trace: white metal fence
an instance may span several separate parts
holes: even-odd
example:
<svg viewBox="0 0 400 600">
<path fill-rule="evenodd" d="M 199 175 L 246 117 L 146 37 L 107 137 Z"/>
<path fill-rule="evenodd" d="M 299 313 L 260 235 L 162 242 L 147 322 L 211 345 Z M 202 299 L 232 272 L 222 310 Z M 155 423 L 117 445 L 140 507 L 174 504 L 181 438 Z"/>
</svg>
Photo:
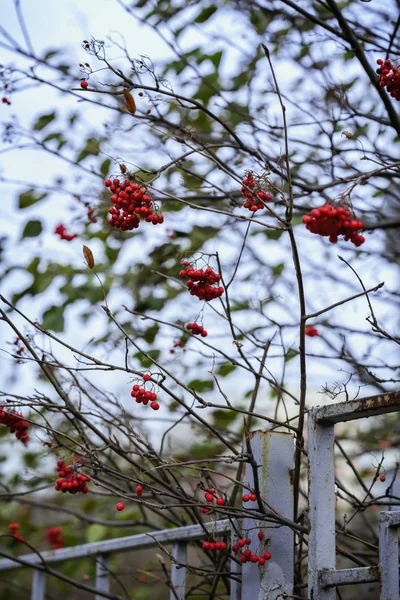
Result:
<svg viewBox="0 0 400 600">
<path fill-rule="evenodd" d="M 237 527 L 257 544 L 257 532 L 261 526 L 265 530 L 272 558 L 260 569 L 257 564 L 247 563 L 241 565 L 233 557 L 230 562 L 231 587 L 229 600 L 277 600 L 292 597 L 294 573 L 293 548 L 293 530 L 284 522 L 293 520 L 293 435 L 269 431 L 253 433 L 245 446 L 249 457 L 243 479 L 246 484 L 259 490 L 265 508 L 261 519 L 254 518 L 252 514 L 258 507 L 257 503 L 245 503 L 244 508 L 249 515 L 239 524 L 234 524 L 229 519 L 113 539 L 56 550 L 0 560 L 0 572 L 26 567 L 33 568 L 31 600 L 45 600 L 46 576 L 54 575 L 74 585 L 74 581 L 55 570 L 52 565 L 91 556 L 96 560 L 96 588 L 81 584 L 81 588 L 93 593 L 95 600 L 106 598 L 118 600 L 123 598 L 110 592 L 113 574 L 110 568 L 110 555 L 137 549 L 171 545 L 170 600 L 184 600 L 186 596 L 187 562 L 187 544 L 216 534 L 225 535 L 233 540 Z M 310 522 L 308 568 L 308 600 L 334 600 L 337 586 L 370 582 L 381 582 L 380 600 L 399 600 L 399 576 L 398 529 L 400 525 L 400 512 L 380 512 L 379 517 L 379 565 L 336 570 L 335 502 L 334 443 L 334 423 L 369 417 L 390 412 L 400 411 L 400 392 L 315 408 L 310 411 L 308 423 L 309 497 L 309 516 Z"/>
</svg>

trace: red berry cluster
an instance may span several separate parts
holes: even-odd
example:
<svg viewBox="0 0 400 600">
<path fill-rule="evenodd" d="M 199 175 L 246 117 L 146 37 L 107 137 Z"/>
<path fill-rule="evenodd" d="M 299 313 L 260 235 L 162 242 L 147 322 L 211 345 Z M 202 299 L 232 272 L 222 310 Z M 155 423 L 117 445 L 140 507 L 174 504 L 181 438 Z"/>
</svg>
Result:
<svg viewBox="0 0 400 600">
<path fill-rule="evenodd" d="M 209 334 L 208 333 L 204 328 L 204 327 L 194 322 L 193 322 L 186 324 L 186 329 L 190 331 L 194 335 L 202 335 L 200 336 L 205 337 Z"/>
<path fill-rule="evenodd" d="M 79 473 L 77 475 L 74 470 L 65 464 L 63 460 L 59 460 L 57 463 L 57 469 L 59 476 L 55 485 L 55 489 L 64 493 L 68 492 L 74 494 L 81 492 L 86 495 L 89 490 L 87 483 L 90 481 L 90 477 Z"/>
<path fill-rule="evenodd" d="M 154 410 L 159 410 L 160 406 L 156 400 L 158 395 L 154 391 L 148 390 L 138 384 L 134 384 L 132 388 L 131 395 L 135 399 L 137 403 L 141 403 L 146 406 L 150 403 L 150 407 Z M 147 382 L 151 380 L 151 376 L 148 374 L 143 374 L 143 386 Z"/>
<path fill-rule="evenodd" d="M 17 348 L 15 351 L 15 353 L 19 356 L 21 356 L 25 349 L 24 346 L 20 345 L 21 340 L 18 336 L 16 339 L 15 337 L 14 345 L 18 347 Z"/>
<path fill-rule="evenodd" d="M 4 406 L 0 406 L 0 424 L 4 424 L 9 428 L 11 433 L 15 433 L 16 438 L 20 440 L 25 446 L 29 439 L 28 429 L 30 424 L 26 421 L 25 421 L 20 413 L 12 411 L 4 410 Z"/>
<path fill-rule="evenodd" d="M 59 235 L 61 239 L 69 241 L 71 241 L 77 237 L 77 234 L 68 234 L 66 229 L 64 225 L 60 224 L 55 228 L 54 233 L 55 233 Z"/>
<path fill-rule="evenodd" d="M 398 67 L 394 66 L 389 59 L 383 60 L 378 58 L 377 63 L 379 67 L 376 71 L 379 76 L 379 85 L 382 87 L 386 87 L 388 92 L 395 100 L 400 101 L 400 73 Z"/>
<path fill-rule="evenodd" d="M 23 536 L 17 533 L 20 527 L 19 523 L 10 523 L 8 527 L 11 534 L 14 538 L 20 541 L 23 541 Z"/>
<path fill-rule="evenodd" d="M 307 326 L 305 329 L 305 335 L 306 335 L 310 337 L 314 337 L 319 336 L 319 333 L 317 329 L 313 326 Z"/>
<path fill-rule="evenodd" d="M 108 179 L 103 183 L 113 194 L 110 199 L 114 206 L 109 209 L 110 217 L 109 224 L 124 231 L 135 229 L 139 227 L 141 218 L 154 225 L 163 223 L 164 217 L 161 215 L 154 214 L 154 204 L 150 195 L 144 187 L 127 179 L 122 182 L 117 179 L 112 180 Z"/>
<path fill-rule="evenodd" d="M 254 492 L 250 494 L 244 494 L 242 497 L 242 501 L 246 503 L 247 502 L 252 501 L 256 501 L 257 499 L 257 497 L 255 493 Z"/>
<path fill-rule="evenodd" d="M 243 178 L 242 181 L 243 186 L 248 186 L 241 188 L 241 192 L 242 196 L 247 199 L 243 203 L 243 207 L 248 208 L 251 212 L 255 212 L 264 208 L 265 208 L 264 203 L 269 201 L 272 199 L 272 195 L 259 188 L 259 184 L 257 184 L 252 171 L 249 171 L 246 177 Z M 253 191 L 249 191 L 248 187 Z"/>
<path fill-rule="evenodd" d="M 356 231 L 362 230 L 364 223 L 356 219 L 351 219 L 351 212 L 340 205 L 336 208 L 329 203 L 324 206 L 311 210 L 310 214 L 304 215 L 302 220 L 308 230 L 315 234 L 323 236 L 329 236 L 330 243 L 337 243 L 339 235 L 343 235 L 345 242 L 349 240 L 357 247 L 364 243 L 365 238 Z"/>
<path fill-rule="evenodd" d="M 175 354 L 175 348 L 179 348 L 184 346 L 184 339 L 182 338 L 183 339 L 178 339 L 178 340 L 174 342 L 173 348 L 171 348 L 169 352 L 172 354 Z M 185 347 L 183 350 L 184 351 L 186 351 Z"/>
<path fill-rule="evenodd" d="M 188 261 L 183 261 L 183 267 L 190 267 L 182 270 L 178 273 L 181 278 L 188 278 L 187 287 L 190 291 L 190 294 L 196 296 L 201 300 L 205 300 L 207 302 L 217 298 L 221 297 L 224 292 L 223 286 L 214 287 L 214 284 L 220 282 L 221 278 L 220 274 L 215 272 L 212 268 L 208 267 L 205 269 L 194 269 L 189 266 Z"/>
<path fill-rule="evenodd" d="M 265 552 L 259 556 L 251 551 L 248 547 L 252 542 L 250 538 L 244 539 L 238 539 L 237 543 L 232 546 L 232 552 L 236 553 L 240 552 L 240 562 L 244 563 L 248 562 L 257 563 L 262 567 L 266 561 L 270 560 L 272 556 L 270 552 Z M 264 538 L 263 532 L 259 532 L 258 536 L 260 540 Z M 244 547 L 247 546 L 247 548 Z"/>
<path fill-rule="evenodd" d="M 213 541 L 205 541 L 202 546 L 203 550 L 208 551 L 224 551 L 228 548 L 226 543 L 221 541 L 217 542 Z M 213 538 L 210 539 L 213 540 Z"/>
<path fill-rule="evenodd" d="M 6 97 L 2 97 L 2 103 L 9 105 L 11 105 L 11 103 Z"/>
<path fill-rule="evenodd" d="M 204 493 L 205 501 L 210 505 L 214 505 L 214 501 L 217 506 L 222 506 L 226 503 L 223 497 L 216 497 L 217 492 L 215 488 L 211 488 L 210 490 L 206 490 Z M 206 514 L 210 513 L 210 509 L 206 508 L 202 508 L 202 512 Z"/>
<path fill-rule="evenodd" d="M 61 536 L 62 528 L 60 527 L 56 527 L 52 528 L 46 529 L 45 534 L 48 542 L 53 548 L 55 550 L 63 548 L 63 539 Z"/>
</svg>

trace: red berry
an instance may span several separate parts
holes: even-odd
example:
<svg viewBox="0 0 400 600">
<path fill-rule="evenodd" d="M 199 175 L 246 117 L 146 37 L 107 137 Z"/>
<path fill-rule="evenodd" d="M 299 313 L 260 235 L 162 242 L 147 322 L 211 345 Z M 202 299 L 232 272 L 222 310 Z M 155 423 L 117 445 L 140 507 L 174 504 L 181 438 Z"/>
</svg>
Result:
<svg viewBox="0 0 400 600">
<path fill-rule="evenodd" d="M 150 381 L 151 377 L 149 374 L 144 374 L 143 377 L 143 381 Z"/>
<path fill-rule="evenodd" d="M 381 475 L 379 478 L 381 482 L 385 482 L 386 481 L 386 477 L 385 475 Z"/>
<path fill-rule="evenodd" d="M 88 86 L 88 82 L 86 81 L 82 81 L 80 84 L 80 85 L 82 89 L 86 89 Z"/>
<path fill-rule="evenodd" d="M 153 400 L 150 404 L 150 407 L 154 410 L 159 410 L 160 406 L 158 402 L 154 401 Z"/>
<path fill-rule="evenodd" d="M 124 510 L 125 506 L 124 503 L 120 502 L 116 504 L 116 507 L 117 511 L 120 511 Z"/>
<path fill-rule="evenodd" d="M 264 556 L 265 560 L 270 560 L 272 556 L 270 552 L 269 553 L 268 551 L 264 553 Z"/>
<path fill-rule="evenodd" d="M 242 548 L 245 546 L 245 540 L 243 539 L 239 539 L 238 541 L 238 545 L 241 549 Z"/>
<path fill-rule="evenodd" d="M 244 502 L 248 502 L 250 499 L 250 495 L 246 494 L 245 493 L 242 497 L 242 501 Z"/>
<path fill-rule="evenodd" d="M 256 555 L 252 555 L 250 559 L 250 560 L 252 563 L 256 563 L 259 562 L 259 557 Z"/>
<path fill-rule="evenodd" d="M 245 540 L 245 544 L 248 545 L 252 544 L 251 543 L 251 539 L 250 538 L 246 538 Z"/>
<path fill-rule="evenodd" d="M 259 565 L 263 566 L 265 563 L 266 562 L 264 557 L 259 557 L 259 561 L 258 559 Z"/>
<path fill-rule="evenodd" d="M 257 535 L 260 540 L 262 540 L 264 537 L 264 533 L 261 531 L 259 531 Z"/>
<path fill-rule="evenodd" d="M 210 546 L 211 546 L 210 542 L 206 542 L 208 541 L 204 542 L 202 548 L 206 551 L 210 550 Z"/>
<path fill-rule="evenodd" d="M 255 493 L 252 493 L 250 496 L 250 500 L 252 501 L 256 501 L 257 499 L 257 497 Z"/>
<path fill-rule="evenodd" d="M 142 496 L 143 490 L 143 486 L 141 485 L 139 485 L 137 486 L 135 491 L 137 496 Z"/>
<path fill-rule="evenodd" d="M 223 498 L 219 498 L 216 500 L 216 504 L 220 506 L 224 505 L 225 502 Z"/>
</svg>

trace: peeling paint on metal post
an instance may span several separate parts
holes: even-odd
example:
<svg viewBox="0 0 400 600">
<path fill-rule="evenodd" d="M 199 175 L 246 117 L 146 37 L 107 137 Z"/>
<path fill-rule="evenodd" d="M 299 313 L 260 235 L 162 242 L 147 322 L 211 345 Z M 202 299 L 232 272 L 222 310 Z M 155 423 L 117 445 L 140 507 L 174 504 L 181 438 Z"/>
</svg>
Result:
<svg viewBox="0 0 400 600">
<path fill-rule="evenodd" d="M 400 526 L 400 512 L 381 512 L 379 515 L 379 556 L 381 572 L 381 589 L 380 600 L 398 600 L 399 596 L 399 559 L 398 536 L 398 529 Z"/>
<path fill-rule="evenodd" d="M 277 523 L 263 523 L 256 519 L 246 518 L 242 521 L 243 533 L 252 540 L 251 549 L 256 553 L 270 551 L 273 557 L 262 567 L 252 563 L 245 563 L 242 567 L 242 600 L 276 600 L 293 594 L 293 580 L 294 576 L 293 553 L 294 536 L 292 530 L 286 526 L 282 526 Z M 291 479 L 293 466 L 294 446 L 292 434 L 266 431 L 258 431 L 250 435 L 250 440 L 253 457 L 258 467 L 258 478 L 261 496 L 270 508 L 265 507 L 268 512 L 274 511 L 286 519 L 293 520 L 293 490 Z M 243 482 L 253 488 L 254 484 L 253 470 L 250 464 L 246 463 Z M 257 509 L 257 502 L 250 501 L 242 505 L 246 510 Z M 264 532 L 265 538 L 261 543 L 256 534 L 260 529 Z M 259 547 L 261 552 L 256 552 Z"/>
<path fill-rule="evenodd" d="M 312 409 L 309 414 L 308 423 L 309 488 L 309 515 L 310 523 L 308 569 L 308 591 L 310 600 L 335 600 L 336 596 L 335 589 L 324 587 L 319 579 L 320 571 L 327 569 L 335 569 L 336 564 L 335 555 L 335 490 L 334 467 L 334 423 L 321 424 L 316 419 L 316 409 Z"/>
</svg>

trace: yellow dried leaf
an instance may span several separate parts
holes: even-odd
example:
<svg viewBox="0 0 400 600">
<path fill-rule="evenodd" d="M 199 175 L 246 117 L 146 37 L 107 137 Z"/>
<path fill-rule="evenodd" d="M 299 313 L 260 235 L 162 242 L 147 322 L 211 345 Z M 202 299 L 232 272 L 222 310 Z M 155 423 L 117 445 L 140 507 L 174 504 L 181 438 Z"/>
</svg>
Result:
<svg viewBox="0 0 400 600">
<path fill-rule="evenodd" d="M 126 102 L 126 108 L 131 114 L 135 114 L 136 110 L 136 105 L 133 97 L 129 91 L 125 90 L 123 90 L 123 94 Z"/>
<path fill-rule="evenodd" d="M 86 261 L 87 266 L 92 270 L 95 265 L 94 257 L 92 251 L 87 246 L 83 245 L 83 254 Z"/>
</svg>

